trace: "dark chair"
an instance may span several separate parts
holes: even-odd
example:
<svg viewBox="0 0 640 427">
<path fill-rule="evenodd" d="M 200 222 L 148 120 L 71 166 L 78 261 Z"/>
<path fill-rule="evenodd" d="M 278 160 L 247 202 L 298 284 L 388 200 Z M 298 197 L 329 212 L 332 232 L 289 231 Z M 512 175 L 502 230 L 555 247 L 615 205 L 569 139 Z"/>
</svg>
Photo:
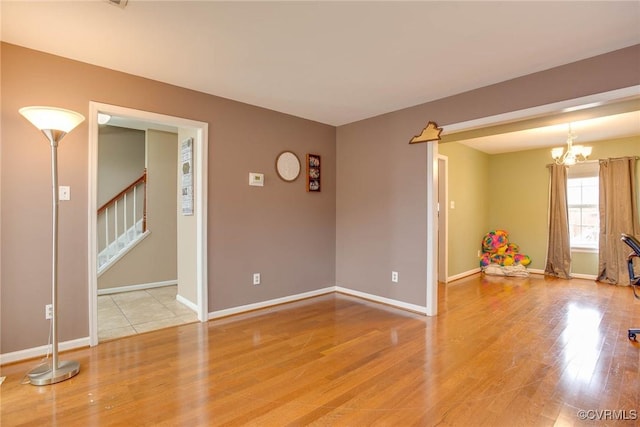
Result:
<svg viewBox="0 0 640 427">
<path fill-rule="evenodd" d="M 640 276 L 635 275 L 633 259 L 640 256 L 640 242 L 633 236 L 623 233 L 621 236 L 621 240 L 630 247 L 632 248 L 633 252 L 629 254 L 627 259 L 630 282 L 635 298 L 640 300 L 640 297 L 636 291 L 636 287 L 640 287 Z M 640 328 L 630 328 L 628 331 L 628 337 L 630 340 L 637 341 L 635 336 L 640 335 Z"/>
</svg>

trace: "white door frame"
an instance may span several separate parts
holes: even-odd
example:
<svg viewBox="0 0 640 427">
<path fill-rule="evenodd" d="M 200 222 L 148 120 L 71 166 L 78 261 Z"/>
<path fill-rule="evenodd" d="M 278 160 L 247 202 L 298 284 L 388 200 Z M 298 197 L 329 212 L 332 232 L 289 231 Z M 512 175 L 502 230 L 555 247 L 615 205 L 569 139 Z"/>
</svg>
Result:
<svg viewBox="0 0 640 427">
<path fill-rule="evenodd" d="M 443 126 L 443 134 L 448 134 L 526 119 L 532 117 L 548 115 L 553 113 L 564 112 L 586 108 L 594 104 L 599 104 L 636 96 L 640 91 L 639 85 L 607 92 L 539 106 L 498 115 Z M 428 142 L 427 147 L 427 253 L 426 267 L 427 271 L 426 280 L 426 314 L 430 316 L 437 315 L 438 288 L 437 275 L 438 256 L 437 239 L 438 228 L 437 213 L 438 183 L 438 157 L 437 142 Z"/>
<path fill-rule="evenodd" d="M 115 116 L 195 130 L 194 153 L 195 182 L 194 203 L 194 215 L 196 219 L 196 262 L 197 312 L 198 320 L 204 322 L 208 320 L 207 240 L 207 205 L 208 147 L 208 123 L 170 116 L 139 110 L 90 101 L 89 110 L 89 156 L 88 179 L 88 264 L 89 310 L 89 332 L 90 346 L 98 345 L 97 294 L 97 183 L 98 149 L 98 123 L 97 118 L 98 112 L 105 113 Z"/>
<path fill-rule="evenodd" d="M 438 192 L 439 188 L 438 179 L 438 141 L 427 142 L 427 236 L 426 289 L 426 316 L 436 316 L 438 309 L 438 283 L 437 279 L 438 255 L 438 222 L 437 218 L 438 212 Z"/>
<path fill-rule="evenodd" d="M 438 221 L 439 225 L 438 242 L 438 280 L 446 284 L 448 281 L 448 212 L 449 208 L 448 203 L 448 156 L 438 154 L 438 161 L 439 166 L 438 171 L 438 182 L 439 190 L 438 199 L 439 203 L 438 210 Z M 442 278 L 440 273 L 443 273 Z"/>
</svg>

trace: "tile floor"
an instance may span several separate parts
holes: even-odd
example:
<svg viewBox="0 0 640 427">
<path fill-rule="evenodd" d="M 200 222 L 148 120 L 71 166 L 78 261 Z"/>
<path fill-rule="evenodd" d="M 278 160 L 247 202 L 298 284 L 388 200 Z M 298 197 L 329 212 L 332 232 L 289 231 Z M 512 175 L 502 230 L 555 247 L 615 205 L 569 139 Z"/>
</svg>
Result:
<svg viewBox="0 0 640 427">
<path fill-rule="evenodd" d="M 197 321 L 197 314 L 176 300 L 177 286 L 164 287 L 98 296 L 98 333 L 99 341 L 103 341 Z"/>
</svg>

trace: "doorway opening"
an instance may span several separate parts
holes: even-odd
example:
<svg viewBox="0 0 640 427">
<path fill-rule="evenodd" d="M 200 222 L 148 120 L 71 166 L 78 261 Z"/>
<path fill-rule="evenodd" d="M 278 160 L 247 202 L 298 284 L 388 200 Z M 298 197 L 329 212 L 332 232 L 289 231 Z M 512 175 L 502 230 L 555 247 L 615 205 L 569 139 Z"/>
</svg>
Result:
<svg viewBox="0 0 640 427">
<path fill-rule="evenodd" d="M 639 85 L 612 91 L 554 103 L 512 112 L 444 126 L 440 144 L 466 139 L 517 131 L 552 124 L 563 123 L 625 112 L 630 108 L 637 108 Z M 437 144 L 428 143 L 427 150 L 427 259 L 426 301 L 427 315 L 432 316 L 437 315 L 439 246 L 437 242 L 438 230 L 438 215 L 437 210 L 439 187 L 438 173 L 439 161 Z"/>
<path fill-rule="evenodd" d="M 98 114 L 104 114 L 129 123 L 142 123 L 153 126 L 156 131 L 177 130 L 178 145 L 185 140 L 185 147 L 190 146 L 190 191 L 192 195 L 188 202 L 184 200 L 179 210 L 177 228 L 179 233 L 178 246 L 180 255 L 178 259 L 178 295 L 186 295 L 179 301 L 196 312 L 198 321 L 208 321 L 207 266 L 206 262 L 207 246 L 206 234 L 207 226 L 207 159 L 208 123 L 94 102 L 90 102 L 89 131 L 89 204 L 88 217 L 89 267 L 88 265 L 90 345 L 98 345 L 98 222 L 96 213 L 98 206 L 98 151 L 99 129 Z M 180 172 L 176 169 L 175 176 L 177 181 Z M 178 159 L 178 164 L 183 160 Z"/>
</svg>

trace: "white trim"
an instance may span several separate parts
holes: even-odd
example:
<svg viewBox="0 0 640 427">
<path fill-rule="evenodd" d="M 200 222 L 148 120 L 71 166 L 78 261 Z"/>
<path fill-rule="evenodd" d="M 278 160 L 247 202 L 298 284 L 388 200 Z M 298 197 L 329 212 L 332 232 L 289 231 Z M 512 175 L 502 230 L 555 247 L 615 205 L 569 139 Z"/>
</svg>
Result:
<svg viewBox="0 0 640 427">
<path fill-rule="evenodd" d="M 529 108 L 515 111 L 452 124 L 443 126 L 443 135 L 453 134 L 459 132 L 471 130 L 493 125 L 501 124 L 526 119 L 548 115 L 554 113 L 576 110 L 583 106 L 596 103 L 601 104 L 608 102 L 638 95 L 640 91 L 640 85 L 630 87 L 568 100 Z"/>
<path fill-rule="evenodd" d="M 593 275 L 578 273 L 571 273 L 569 277 L 573 278 L 591 280 L 597 280 L 597 275 Z M 526 269 L 532 274 L 545 275 L 545 274 L 544 270 L 540 269 Z"/>
<path fill-rule="evenodd" d="M 103 267 L 98 269 L 97 273 L 98 277 L 99 277 L 107 271 L 128 253 L 132 250 L 144 240 L 151 232 L 150 230 L 146 230 L 145 232 L 140 235 L 130 244 L 123 251 L 119 253 L 114 257 L 109 260 Z M 99 290 L 97 295 L 100 295 Z"/>
<path fill-rule="evenodd" d="M 2 354 L 0 354 L 0 366 L 7 364 L 40 357 L 44 356 L 50 353 L 49 345 L 42 345 L 44 346 L 35 347 L 18 351 Z M 59 350 L 62 351 L 72 350 L 84 347 L 88 347 L 90 345 L 90 341 L 89 337 L 86 337 L 59 343 Z"/>
<path fill-rule="evenodd" d="M 599 252 L 599 248 L 597 247 L 590 247 L 592 248 L 586 247 L 580 247 L 574 246 L 576 247 L 571 247 L 570 250 L 571 252 L 580 253 L 598 254 Z"/>
<path fill-rule="evenodd" d="M 426 219 L 427 226 L 426 245 L 426 293 L 425 308 L 427 316 L 436 316 L 438 311 L 438 220 L 438 193 L 439 189 L 438 178 L 438 142 L 427 142 L 427 165 L 426 200 L 427 204 Z"/>
<path fill-rule="evenodd" d="M 280 298 L 254 303 L 211 312 L 208 316 L 210 320 L 260 309 L 309 298 L 334 292 L 337 290 L 334 286 L 298 294 Z"/>
<path fill-rule="evenodd" d="M 198 319 L 203 322 L 207 320 L 208 306 L 207 245 L 207 212 L 208 202 L 207 198 L 208 152 L 208 123 L 150 112 L 90 101 L 89 106 L 89 141 L 88 190 L 88 281 L 90 346 L 98 345 L 97 293 L 97 246 L 96 241 L 97 219 L 95 213 L 97 209 L 96 203 L 97 187 L 97 161 L 98 127 L 97 116 L 98 112 L 106 113 L 115 116 L 137 119 L 147 122 L 164 124 L 178 128 L 186 128 L 195 130 L 194 152 L 196 168 L 195 182 L 196 186 L 194 215 L 196 216 L 196 276 Z"/>
<path fill-rule="evenodd" d="M 197 313 L 198 312 L 198 308 L 197 304 L 196 304 L 182 296 L 178 294 L 176 296 L 176 300 L 190 309 Z"/>
<path fill-rule="evenodd" d="M 334 291 L 338 292 L 353 296 L 372 301 L 384 304 L 402 309 L 422 314 L 427 315 L 427 307 L 404 302 L 402 301 L 381 297 L 376 295 L 363 292 L 346 288 L 340 286 L 336 286 Z"/>
<path fill-rule="evenodd" d="M 482 271 L 480 267 L 473 269 L 448 277 L 448 281 L 447 283 L 455 281 L 472 275 L 478 273 Z"/>
<path fill-rule="evenodd" d="M 440 264 L 444 264 L 443 267 L 445 278 L 445 284 L 449 282 L 448 273 L 449 269 L 448 266 L 449 262 L 448 257 L 448 241 L 449 237 L 448 214 L 449 199 L 448 192 L 448 156 L 437 154 L 438 166 L 440 166 L 440 162 L 441 160 L 444 166 L 443 171 L 438 168 L 438 189 L 441 186 L 440 177 L 444 177 L 444 195 L 438 194 L 438 227 L 441 219 L 444 224 L 444 231 L 438 230 L 438 236 L 443 235 L 444 237 L 442 242 L 438 239 L 438 256 L 442 251 L 444 255 L 442 259 L 438 259 L 438 272 L 440 269 Z M 439 273 L 438 275 L 438 280 L 440 280 Z"/>
<path fill-rule="evenodd" d="M 596 281 L 597 279 L 597 275 L 584 274 L 580 273 L 572 273 L 569 275 L 573 278 L 581 279 L 592 280 Z"/>
<path fill-rule="evenodd" d="M 207 221 L 208 215 L 208 123 L 196 122 L 200 123 L 196 132 L 194 151 L 196 172 L 195 181 L 195 205 L 196 225 L 196 260 L 197 308 L 196 313 L 200 322 L 208 321 L 208 225 Z"/>
<path fill-rule="evenodd" d="M 98 289 L 97 295 L 106 295 L 133 291 L 150 289 L 162 287 L 169 286 L 177 285 L 177 280 L 171 280 L 167 281 L 155 282 L 148 283 L 127 285 L 118 287 L 108 288 L 102 289 Z"/>
</svg>

